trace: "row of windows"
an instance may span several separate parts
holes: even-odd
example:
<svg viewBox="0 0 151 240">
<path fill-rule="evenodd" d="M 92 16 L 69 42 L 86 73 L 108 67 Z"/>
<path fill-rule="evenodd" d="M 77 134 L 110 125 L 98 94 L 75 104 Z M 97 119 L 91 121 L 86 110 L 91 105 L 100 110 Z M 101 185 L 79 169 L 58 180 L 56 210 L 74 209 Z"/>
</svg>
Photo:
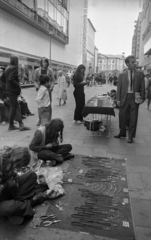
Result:
<svg viewBox="0 0 151 240">
<path fill-rule="evenodd" d="M 52 24 L 57 25 L 54 27 L 56 27 L 61 31 L 63 31 L 67 36 L 68 30 L 68 25 L 69 15 L 67 10 L 68 8 L 68 6 L 67 6 L 69 2 L 66 0 L 21 0 L 22 3 L 34 11 L 35 11 L 43 18 L 48 21 Z"/>
<path fill-rule="evenodd" d="M 105 63 L 109 63 L 113 64 L 116 63 L 120 63 L 121 62 L 122 64 L 123 60 L 124 59 L 113 59 L 115 60 L 111 59 L 101 59 L 103 60 L 99 60 L 99 62 L 104 64 Z"/>
<path fill-rule="evenodd" d="M 122 66 L 120 65 L 114 66 L 116 65 L 111 65 L 105 66 L 107 65 L 101 65 L 100 67 L 99 65 L 99 70 L 114 70 L 118 69 L 119 70 L 123 68 L 123 64 Z"/>
</svg>

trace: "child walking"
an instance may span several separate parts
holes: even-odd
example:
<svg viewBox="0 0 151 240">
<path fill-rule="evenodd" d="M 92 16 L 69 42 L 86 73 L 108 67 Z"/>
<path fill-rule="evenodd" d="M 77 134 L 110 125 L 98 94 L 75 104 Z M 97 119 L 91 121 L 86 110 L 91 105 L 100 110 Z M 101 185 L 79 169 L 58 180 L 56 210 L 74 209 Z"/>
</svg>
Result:
<svg viewBox="0 0 151 240">
<path fill-rule="evenodd" d="M 50 99 L 49 94 L 49 77 L 46 75 L 41 75 L 39 79 L 40 85 L 40 87 L 37 94 L 36 101 L 38 105 L 39 114 L 41 122 L 41 126 L 43 126 L 50 123 L 52 115 L 52 111 Z"/>
</svg>

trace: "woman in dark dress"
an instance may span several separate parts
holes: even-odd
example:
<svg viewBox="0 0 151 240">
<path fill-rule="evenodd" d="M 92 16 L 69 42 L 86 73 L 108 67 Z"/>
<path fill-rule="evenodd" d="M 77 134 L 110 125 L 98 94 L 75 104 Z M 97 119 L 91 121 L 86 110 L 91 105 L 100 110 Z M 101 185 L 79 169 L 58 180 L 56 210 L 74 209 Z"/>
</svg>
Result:
<svg viewBox="0 0 151 240">
<path fill-rule="evenodd" d="M 85 66 L 81 64 L 82 65 L 79 65 L 74 75 L 73 76 L 73 84 L 75 89 L 73 93 L 73 94 L 75 98 L 76 107 L 75 110 L 74 115 L 74 119 L 76 122 L 77 123 L 81 124 L 83 120 L 82 111 L 85 104 L 85 100 L 84 85 L 88 85 L 86 84 L 88 83 L 83 81 L 84 78 Z"/>
</svg>

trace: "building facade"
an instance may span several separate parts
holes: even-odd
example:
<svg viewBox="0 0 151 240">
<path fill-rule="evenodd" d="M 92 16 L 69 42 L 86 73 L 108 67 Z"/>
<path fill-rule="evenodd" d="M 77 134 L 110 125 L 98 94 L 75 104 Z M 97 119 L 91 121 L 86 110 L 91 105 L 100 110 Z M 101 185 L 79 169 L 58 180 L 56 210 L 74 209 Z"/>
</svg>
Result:
<svg viewBox="0 0 151 240">
<path fill-rule="evenodd" d="M 11 53 L 19 56 L 20 70 L 26 72 L 33 72 L 35 68 L 39 67 L 40 59 L 44 56 L 51 60 L 51 66 L 55 73 L 60 69 L 61 69 L 65 72 L 75 69 L 83 61 L 82 57 L 82 48 L 83 16 L 84 0 L 79 1 L 77 0 L 0 0 L 0 27 L 1 31 L 0 44 L 0 66 L 4 66 L 8 65 Z"/>
<path fill-rule="evenodd" d="M 135 56 L 137 62 L 139 62 L 139 58 L 140 42 L 141 26 L 142 13 L 140 11 L 137 21 L 135 21 L 135 27 L 134 25 L 135 30 L 134 28 L 134 33 L 132 41 L 132 55 Z"/>
<path fill-rule="evenodd" d="M 145 74 L 150 73 L 151 73 L 151 0 L 144 0 L 142 12 L 141 25 L 140 43 L 139 52 L 139 65 L 144 71 Z"/>
<path fill-rule="evenodd" d="M 113 73 L 115 71 L 120 72 L 126 67 L 125 64 L 125 59 L 123 55 L 116 55 L 104 54 L 98 53 L 98 72 Z"/>
<path fill-rule="evenodd" d="M 95 39 L 95 33 L 96 31 L 90 19 L 87 19 L 87 39 L 86 44 L 87 42 L 86 47 L 86 72 L 91 74 L 94 73 L 95 69 L 95 43 L 94 45 Z"/>
</svg>

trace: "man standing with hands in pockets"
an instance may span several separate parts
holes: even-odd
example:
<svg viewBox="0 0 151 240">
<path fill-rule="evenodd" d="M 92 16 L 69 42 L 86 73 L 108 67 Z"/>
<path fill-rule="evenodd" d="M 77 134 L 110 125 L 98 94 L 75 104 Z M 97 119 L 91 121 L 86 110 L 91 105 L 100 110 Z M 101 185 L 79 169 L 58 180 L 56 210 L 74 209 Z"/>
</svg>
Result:
<svg viewBox="0 0 151 240">
<path fill-rule="evenodd" d="M 126 66 L 127 64 L 128 69 L 124 71 L 120 74 L 118 79 L 117 94 L 117 103 L 119 106 L 119 126 L 120 130 L 119 134 L 114 136 L 116 138 L 126 137 L 126 122 L 128 116 L 129 118 L 129 123 L 128 138 L 127 142 L 129 143 L 133 143 L 133 138 L 135 138 L 137 125 L 138 113 L 139 104 L 143 103 L 145 99 L 145 88 L 144 75 L 142 71 L 136 69 L 136 60 L 134 56 L 130 55 L 125 60 Z"/>
</svg>

